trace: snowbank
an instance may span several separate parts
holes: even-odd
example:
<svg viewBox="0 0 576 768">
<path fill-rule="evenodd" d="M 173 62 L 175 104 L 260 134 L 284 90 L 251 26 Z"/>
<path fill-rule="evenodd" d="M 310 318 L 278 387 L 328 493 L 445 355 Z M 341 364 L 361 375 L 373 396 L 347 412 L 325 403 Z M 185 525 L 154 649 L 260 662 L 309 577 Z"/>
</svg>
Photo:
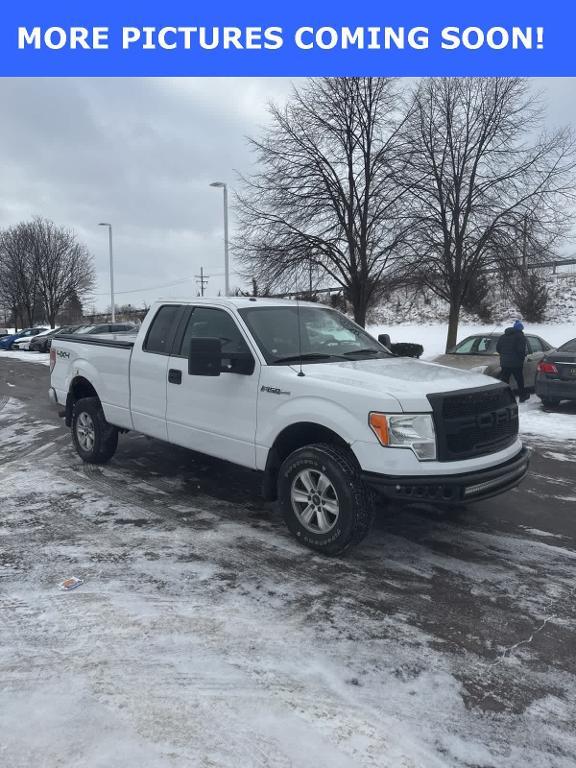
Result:
<svg viewBox="0 0 576 768">
<path fill-rule="evenodd" d="M 12 351 L 0 350 L 0 360 L 5 359 L 16 360 L 49 365 L 49 353 L 39 353 L 27 351 Z"/>
<path fill-rule="evenodd" d="M 519 405 L 520 432 L 525 435 L 535 435 L 544 437 L 550 440 L 564 441 L 569 440 L 576 441 L 576 406 L 568 404 L 559 407 L 558 411 L 552 411 L 544 410 L 538 397 L 533 394 L 529 401 Z"/>
</svg>

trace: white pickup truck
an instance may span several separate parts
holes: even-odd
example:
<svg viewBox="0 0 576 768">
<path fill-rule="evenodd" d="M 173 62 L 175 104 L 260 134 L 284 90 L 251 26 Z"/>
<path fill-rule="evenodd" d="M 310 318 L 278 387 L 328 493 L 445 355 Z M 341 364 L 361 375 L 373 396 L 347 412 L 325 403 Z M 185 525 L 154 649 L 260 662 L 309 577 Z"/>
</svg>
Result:
<svg viewBox="0 0 576 768">
<path fill-rule="evenodd" d="M 279 500 L 287 526 L 298 539 L 310 547 L 334 556 L 362 540 L 371 527 L 375 491 L 392 500 L 426 502 L 439 505 L 462 504 L 502 493 L 518 484 L 528 469 L 528 452 L 518 438 L 518 410 L 510 387 L 482 375 L 396 356 L 340 312 L 317 304 L 255 298 L 156 301 L 136 335 L 55 336 L 51 351 L 51 398 L 65 415 L 77 452 L 84 461 L 103 464 L 115 454 L 119 433 L 132 430 L 262 472 L 265 498 Z"/>
</svg>

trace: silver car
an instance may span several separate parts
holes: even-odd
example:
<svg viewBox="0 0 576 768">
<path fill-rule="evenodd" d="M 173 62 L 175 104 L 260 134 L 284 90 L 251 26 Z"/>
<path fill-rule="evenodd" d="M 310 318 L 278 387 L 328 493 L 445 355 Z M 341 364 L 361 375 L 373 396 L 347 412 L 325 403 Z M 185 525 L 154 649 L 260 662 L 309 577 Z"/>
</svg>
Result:
<svg viewBox="0 0 576 768">
<path fill-rule="evenodd" d="M 504 334 L 496 333 L 494 334 L 480 334 L 467 337 L 459 343 L 449 352 L 435 358 L 433 362 L 448 366 L 486 374 L 499 379 L 501 371 L 499 354 L 496 350 L 498 339 Z M 524 365 L 525 387 L 534 388 L 538 362 L 554 347 L 538 336 L 525 334 L 527 342 L 527 354 Z"/>
</svg>

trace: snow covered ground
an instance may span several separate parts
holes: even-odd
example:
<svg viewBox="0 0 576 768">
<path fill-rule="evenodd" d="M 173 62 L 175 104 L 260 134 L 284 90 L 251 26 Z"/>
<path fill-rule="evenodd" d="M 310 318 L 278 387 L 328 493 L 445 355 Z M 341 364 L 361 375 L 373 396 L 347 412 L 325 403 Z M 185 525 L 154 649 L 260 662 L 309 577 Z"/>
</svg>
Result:
<svg viewBox="0 0 576 768">
<path fill-rule="evenodd" d="M 0 350 L 0 360 L 4 359 L 11 360 L 9 359 L 34 363 L 38 363 L 46 365 L 49 365 L 49 354 L 26 351 L 6 350 Z"/>
<path fill-rule="evenodd" d="M 548 438 L 531 437 L 536 453 L 531 475 L 520 489 L 451 517 L 418 507 L 382 511 L 372 536 L 346 560 L 326 560 L 298 546 L 287 533 L 274 507 L 258 499 L 259 481 L 252 474 L 136 435 L 123 436 L 114 462 L 101 468 L 81 464 L 71 447 L 69 433 L 39 399 L 46 396 L 46 371 L 0 361 L 0 766 L 14 768 L 365 768 L 572 768 L 576 763 L 576 634 L 574 518 L 576 447 L 559 428 L 576 414 L 547 414 L 531 402 L 522 406 L 523 418 Z M 73 592 L 61 591 L 60 582 L 74 575 L 85 583 Z"/>
</svg>

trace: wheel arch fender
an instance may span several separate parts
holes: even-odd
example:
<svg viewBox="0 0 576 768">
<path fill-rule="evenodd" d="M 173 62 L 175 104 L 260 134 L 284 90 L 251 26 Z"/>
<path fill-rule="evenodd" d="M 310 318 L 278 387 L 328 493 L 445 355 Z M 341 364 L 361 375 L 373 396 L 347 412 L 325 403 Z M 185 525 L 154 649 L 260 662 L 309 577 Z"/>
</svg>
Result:
<svg viewBox="0 0 576 768">
<path fill-rule="evenodd" d="M 341 409 L 347 418 L 338 418 L 337 413 L 340 409 L 336 407 L 331 417 L 326 418 L 326 413 L 320 413 L 316 404 L 316 408 L 300 409 L 282 409 L 285 413 L 277 412 L 274 421 L 275 433 L 269 437 L 269 446 L 262 451 L 259 460 L 264 471 L 263 493 L 266 499 L 271 500 L 276 499 L 276 482 L 278 470 L 286 457 L 295 450 L 309 444 L 318 443 L 326 443 L 348 448 L 355 461 L 356 459 L 351 448 L 353 441 L 352 423 L 353 415 L 345 410 Z"/>
<path fill-rule="evenodd" d="M 86 397 L 96 397 L 100 400 L 97 388 L 94 381 L 97 377 L 96 369 L 88 363 L 82 364 L 75 363 L 74 368 L 70 376 L 68 383 L 65 412 L 65 420 L 67 426 L 71 426 L 74 405 L 77 400 Z"/>
</svg>

